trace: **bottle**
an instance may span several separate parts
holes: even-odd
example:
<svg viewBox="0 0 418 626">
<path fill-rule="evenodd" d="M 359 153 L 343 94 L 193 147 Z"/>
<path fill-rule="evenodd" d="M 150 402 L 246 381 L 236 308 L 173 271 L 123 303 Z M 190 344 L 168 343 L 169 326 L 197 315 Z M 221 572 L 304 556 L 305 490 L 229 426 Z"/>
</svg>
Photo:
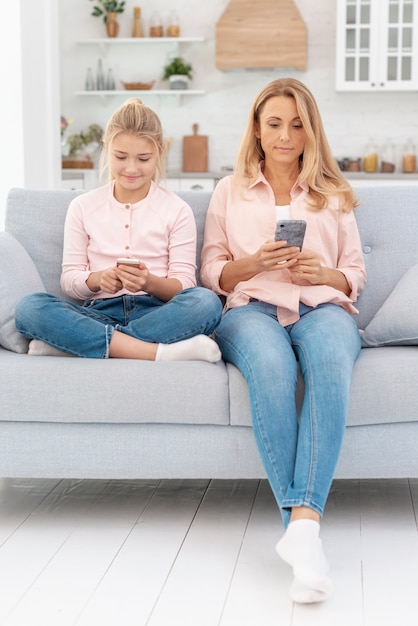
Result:
<svg viewBox="0 0 418 626">
<path fill-rule="evenodd" d="M 103 69 L 102 60 L 103 59 L 99 58 L 97 67 L 96 86 L 97 90 L 104 90 L 105 88 L 105 81 Z"/>
<path fill-rule="evenodd" d="M 92 70 L 89 66 L 86 73 L 85 86 L 85 90 L 88 91 L 93 91 L 95 88 L 94 78 L 93 75 Z"/>
<path fill-rule="evenodd" d="M 372 173 L 377 172 L 378 168 L 378 153 L 376 145 L 373 139 L 370 139 L 368 146 L 366 148 L 365 154 L 363 160 L 363 168 L 365 172 Z"/>
<path fill-rule="evenodd" d="M 168 20 L 168 25 L 166 29 L 166 36 L 169 37 L 179 37 L 180 35 L 180 29 L 178 17 L 176 11 L 172 10 L 170 14 Z"/>
<path fill-rule="evenodd" d="M 163 30 L 162 21 L 160 15 L 158 11 L 154 11 L 151 16 L 150 25 L 150 37 L 162 37 L 163 35 Z"/>
<path fill-rule="evenodd" d="M 381 173 L 393 173 L 395 170 L 395 148 L 392 139 L 388 138 L 382 149 L 381 160 Z"/>
<path fill-rule="evenodd" d="M 416 148 L 412 140 L 413 139 L 408 139 L 404 147 L 402 161 L 402 168 L 404 173 L 416 173 Z"/>
<path fill-rule="evenodd" d="M 142 25 L 141 18 L 141 8 L 136 6 L 135 8 L 134 6 L 134 17 L 133 26 L 132 37 L 135 38 L 142 37 L 143 35 Z"/>
<path fill-rule="evenodd" d="M 106 89 L 109 90 L 115 90 L 115 81 L 112 68 L 109 68 L 107 73 L 106 84 Z"/>
</svg>

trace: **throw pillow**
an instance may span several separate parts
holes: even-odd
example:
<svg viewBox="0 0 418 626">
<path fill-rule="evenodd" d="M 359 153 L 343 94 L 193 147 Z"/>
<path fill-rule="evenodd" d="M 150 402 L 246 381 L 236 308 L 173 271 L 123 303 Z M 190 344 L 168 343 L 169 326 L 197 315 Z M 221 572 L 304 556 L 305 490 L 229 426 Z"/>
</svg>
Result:
<svg viewBox="0 0 418 626">
<path fill-rule="evenodd" d="M 10 233 L 0 231 L 0 344 L 8 350 L 20 353 L 27 353 L 29 341 L 18 332 L 15 326 L 14 316 L 16 305 L 23 296 L 36 292 L 45 292 L 45 288 L 34 263 L 24 248 Z"/>
<path fill-rule="evenodd" d="M 365 329 L 362 338 L 362 344 L 366 347 L 401 345 L 418 345 L 418 264 L 413 266 L 406 272 Z"/>
</svg>

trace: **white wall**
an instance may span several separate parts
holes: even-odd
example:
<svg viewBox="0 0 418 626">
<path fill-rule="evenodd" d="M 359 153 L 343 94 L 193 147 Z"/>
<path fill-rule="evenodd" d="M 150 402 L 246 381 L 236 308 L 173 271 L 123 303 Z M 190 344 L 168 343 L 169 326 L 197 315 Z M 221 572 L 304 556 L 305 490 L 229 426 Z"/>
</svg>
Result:
<svg viewBox="0 0 418 626">
<path fill-rule="evenodd" d="M 150 95 L 144 101 L 158 112 L 163 122 L 166 134 L 175 138 L 169 159 L 170 169 L 181 168 L 181 136 L 191 134 L 192 123 L 199 123 L 199 132 L 209 136 L 209 166 L 212 171 L 233 163 L 236 149 L 245 124 L 249 108 L 255 96 L 265 85 L 276 77 L 294 75 L 308 85 L 317 98 L 331 145 L 336 156 L 362 156 L 365 145 L 372 135 L 381 146 L 390 136 L 400 148 L 410 135 L 418 142 L 418 93 L 336 93 L 335 88 L 335 0 L 295 0 L 308 28 L 308 69 L 304 72 L 290 70 L 221 72 L 215 68 L 215 25 L 226 4 L 226 0 L 194 1 L 191 8 L 190 0 L 127 0 L 125 13 L 120 16 L 121 28 L 120 36 L 130 36 L 134 5 L 140 5 L 146 28 L 152 10 L 158 9 L 164 18 L 174 6 L 180 18 L 182 36 L 204 36 L 207 42 L 184 48 L 184 55 L 194 63 L 195 71 L 194 88 L 206 89 L 206 95 L 185 98 L 180 107 L 168 100 Z M 95 68 L 100 51 L 91 46 L 76 45 L 77 41 L 84 38 L 104 36 L 104 26 L 99 18 L 90 17 L 91 5 L 87 0 L 60 0 L 61 28 L 62 113 L 74 120 L 72 131 L 76 132 L 94 122 L 104 124 L 123 98 L 110 98 L 105 102 L 74 96 L 73 91 L 84 88 L 85 71 L 88 66 Z M 159 79 L 167 48 L 135 48 L 113 49 L 104 60 L 106 65 L 111 60 L 117 78 L 125 80 Z"/>
<path fill-rule="evenodd" d="M 0 230 L 4 230 L 4 212 L 6 199 L 10 186 L 23 186 L 24 174 L 23 123 L 22 100 L 21 69 L 20 4 L 17 2 L 11 2 L 7 12 L 7 26 L 0 39 L 0 82 L 2 89 L 0 124 L 0 135 L 2 139 L 2 173 L 0 177 Z"/>
<path fill-rule="evenodd" d="M 21 0 L 17 2 L 11 2 L 7 12 L 7 28 L 3 29 L 0 41 L 0 78 L 2 89 L 0 124 L 0 135 L 2 139 L 2 174 L 0 178 L 0 230 L 4 230 L 5 204 L 8 191 L 12 187 L 53 188 L 60 185 L 60 146 L 59 123 L 60 101 L 59 87 L 58 10 L 56 0 Z"/>
</svg>

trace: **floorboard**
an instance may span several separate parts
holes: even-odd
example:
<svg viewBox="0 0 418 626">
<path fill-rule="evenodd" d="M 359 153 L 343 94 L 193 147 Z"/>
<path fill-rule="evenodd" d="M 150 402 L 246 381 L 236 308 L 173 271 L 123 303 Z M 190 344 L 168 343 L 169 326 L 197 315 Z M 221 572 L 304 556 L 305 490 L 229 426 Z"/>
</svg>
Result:
<svg viewBox="0 0 418 626">
<path fill-rule="evenodd" d="M 292 580 L 291 569 L 276 556 L 274 546 L 284 531 L 268 481 L 246 480 L 132 481 L 18 480 L 2 479 L 0 486 L 0 626 L 188 626 L 413 626 L 418 625 L 418 534 L 417 529 L 418 479 L 334 481 L 321 529 L 325 550 L 331 565 L 335 589 L 328 601 L 318 605 L 293 605 L 287 594 Z"/>
</svg>

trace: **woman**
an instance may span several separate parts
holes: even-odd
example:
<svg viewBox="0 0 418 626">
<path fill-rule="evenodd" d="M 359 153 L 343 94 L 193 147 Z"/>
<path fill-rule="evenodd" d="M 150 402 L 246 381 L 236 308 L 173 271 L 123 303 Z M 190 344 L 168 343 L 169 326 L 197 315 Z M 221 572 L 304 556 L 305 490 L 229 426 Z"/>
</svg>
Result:
<svg viewBox="0 0 418 626">
<path fill-rule="evenodd" d="M 109 120 L 103 137 L 102 170 L 109 169 L 110 183 L 77 197 L 69 205 L 65 226 L 61 287 L 70 297 L 85 301 L 83 306 L 60 300 L 50 294 L 34 294 L 22 299 L 16 310 L 16 328 L 30 340 L 29 355 L 71 355 L 95 358 L 114 357 L 153 360 L 204 360 L 216 363 L 221 357 L 218 345 L 209 337 L 220 320 L 221 308 L 218 297 L 212 291 L 196 286 L 196 227 L 191 207 L 173 193 L 159 186 L 156 181 L 162 173 L 165 151 L 162 129 L 158 116 L 138 99 L 133 98 L 126 101 Z"/>
<path fill-rule="evenodd" d="M 301 603 L 322 601 L 329 595 L 332 585 L 319 533 L 319 528 L 344 435 L 352 369 L 360 349 L 360 335 L 351 314 L 357 312 L 353 305 L 364 287 L 366 278 L 359 236 L 353 210 L 356 204 L 351 188 L 340 172 L 332 156 L 314 97 L 300 81 L 290 78 L 271 82 L 255 100 L 238 154 L 234 174 L 221 180 L 215 189 L 207 215 L 201 274 L 203 284 L 226 297 L 226 310 L 215 334 L 224 358 L 238 367 L 246 379 L 249 388 L 254 432 L 261 457 L 284 522 L 285 532 L 276 547 L 278 554 L 293 567 L 294 580 L 290 589 L 291 599 Z M 276 222 L 286 219 L 304 220 L 308 224 L 302 249 L 274 239 Z M 305 384 L 303 405 L 299 417 L 296 410 L 295 393 L 298 366 Z"/>
</svg>

